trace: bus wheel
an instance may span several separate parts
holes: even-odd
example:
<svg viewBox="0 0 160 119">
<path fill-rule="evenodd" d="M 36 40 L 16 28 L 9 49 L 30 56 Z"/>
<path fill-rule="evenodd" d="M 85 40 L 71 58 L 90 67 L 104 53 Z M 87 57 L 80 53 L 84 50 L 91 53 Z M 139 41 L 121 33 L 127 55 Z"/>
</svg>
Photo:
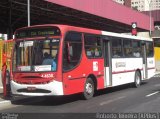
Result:
<svg viewBox="0 0 160 119">
<path fill-rule="evenodd" d="M 136 71 L 135 74 L 135 80 L 134 85 L 136 88 L 140 87 L 141 83 L 141 76 L 139 71 Z"/>
<path fill-rule="evenodd" d="M 86 99 L 87 100 L 93 97 L 94 93 L 94 83 L 92 79 L 91 78 L 87 78 L 84 88 L 83 96 L 85 100 Z"/>
</svg>

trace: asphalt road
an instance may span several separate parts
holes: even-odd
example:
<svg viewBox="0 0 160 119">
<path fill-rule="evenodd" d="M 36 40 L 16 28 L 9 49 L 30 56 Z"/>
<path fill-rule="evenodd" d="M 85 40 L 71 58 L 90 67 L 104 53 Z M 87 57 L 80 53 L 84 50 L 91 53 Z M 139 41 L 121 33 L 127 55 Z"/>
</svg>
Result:
<svg viewBox="0 0 160 119">
<path fill-rule="evenodd" d="M 121 86 L 98 91 L 95 96 L 95 97 L 89 100 L 83 100 L 79 94 L 78 95 L 74 95 L 61 97 L 36 97 L 20 99 L 16 101 L 13 101 L 14 104 L 3 105 L 2 107 L 0 104 L 0 113 L 11 113 L 9 112 L 16 113 L 91 113 L 104 112 L 117 113 L 115 112 L 125 113 L 150 112 L 148 113 L 155 112 L 160 112 L 160 77 L 155 77 L 148 80 L 149 81 L 143 83 L 140 88 L 134 88 L 130 86 L 132 85 L 125 85 Z"/>
</svg>

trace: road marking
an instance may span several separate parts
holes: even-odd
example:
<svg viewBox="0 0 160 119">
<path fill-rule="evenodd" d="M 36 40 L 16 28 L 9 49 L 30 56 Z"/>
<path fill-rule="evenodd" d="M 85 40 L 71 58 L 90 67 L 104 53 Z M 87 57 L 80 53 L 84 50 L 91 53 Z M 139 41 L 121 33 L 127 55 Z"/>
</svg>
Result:
<svg viewBox="0 0 160 119">
<path fill-rule="evenodd" d="M 152 77 L 160 77 L 160 74 L 156 74 Z"/>
<path fill-rule="evenodd" d="M 160 91 L 156 91 L 156 92 L 146 95 L 146 97 L 150 97 L 151 96 L 159 93 Z"/>
<path fill-rule="evenodd" d="M 157 87 L 160 87 L 160 84 L 156 84 L 153 86 Z"/>
<path fill-rule="evenodd" d="M 101 106 L 108 104 L 112 102 L 118 101 L 119 100 L 125 98 L 125 96 L 121 96 L 123 97 L 119 97 L 115 99 L 110 100 L 100 103 Z"/>
</svg>

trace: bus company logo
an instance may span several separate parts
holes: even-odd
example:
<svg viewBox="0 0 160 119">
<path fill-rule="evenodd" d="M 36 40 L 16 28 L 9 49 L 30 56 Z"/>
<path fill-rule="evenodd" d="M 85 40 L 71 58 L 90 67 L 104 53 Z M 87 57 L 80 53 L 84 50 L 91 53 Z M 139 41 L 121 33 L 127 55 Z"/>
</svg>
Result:
<svg viewBox="0 0 160 119">
<path fill-rule="evenodd" d="M 54 75 L 52 74 L 42 74 L 41 77 L 46 78 L 54 78 Z"/>
<path fill-rule="evenodd" d="M 98 63 L 99 62 L 95 61 L 93 63 L 93 71 L 98 71 Z"/>
<path fill-rule="evenodd" d="M 124 62 L 116 62 L 115 66 L 116 64 L 116 68 L 122 67 L 126 67 L 126 63 Z"/>
</svg>

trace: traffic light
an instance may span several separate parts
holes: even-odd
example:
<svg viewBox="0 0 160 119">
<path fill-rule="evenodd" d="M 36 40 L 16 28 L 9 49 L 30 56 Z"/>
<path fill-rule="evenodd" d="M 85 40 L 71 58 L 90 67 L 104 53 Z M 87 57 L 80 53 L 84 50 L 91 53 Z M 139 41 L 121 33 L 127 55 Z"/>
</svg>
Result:
<svg viewBox="0 0 160 119">
<path fill-rule="evenodd" d="M 133 35 L 137 36 L 137 23 L 136 22 L 132 22 L 132 35 Z"/>
</svg>

